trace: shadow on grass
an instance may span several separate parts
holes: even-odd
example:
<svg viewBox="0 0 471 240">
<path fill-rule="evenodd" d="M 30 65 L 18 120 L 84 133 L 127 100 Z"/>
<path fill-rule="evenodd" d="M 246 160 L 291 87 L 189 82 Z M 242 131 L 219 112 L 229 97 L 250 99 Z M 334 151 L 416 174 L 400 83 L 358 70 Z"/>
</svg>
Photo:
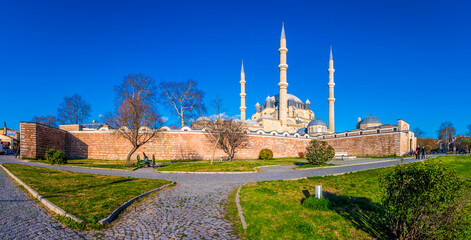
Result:
<svg viewBox="0 0 471 240">
<path fill-rule="evenodd" d="M 355 197 L 338 195 L 334 193 L 324 192 L 324 197 L 331 202 L 330 208 L 336 212 L 345 219 L 353 224 L 354 227 L 367 233 L 371 236 L 377 239 L 388 239 L 388 231 L 386 227 L 386 223 L 384 217 L 384 210 L 382 206 L 373 202 L 369 198 L 361 197 Z"/>
</svg>

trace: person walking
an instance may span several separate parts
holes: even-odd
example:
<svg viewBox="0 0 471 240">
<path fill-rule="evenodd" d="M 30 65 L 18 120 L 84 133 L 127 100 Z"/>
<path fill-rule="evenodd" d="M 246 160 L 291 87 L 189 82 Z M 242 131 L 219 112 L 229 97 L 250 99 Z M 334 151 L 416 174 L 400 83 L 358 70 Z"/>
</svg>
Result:
<svg viewBox="0 0 471 240">
<path fill-rule="evenodd" d="M 426 149 L 424 145 L 421 150 L 422 152 L 421 151 L 422 157 L 422 159 L 426 159 Z"/>
<path fill-rule="evenodd" d="M 418 145 L 415 151 L 416 159 L 419 159 L 420 155 L 420 148 Z"/>
</svg>

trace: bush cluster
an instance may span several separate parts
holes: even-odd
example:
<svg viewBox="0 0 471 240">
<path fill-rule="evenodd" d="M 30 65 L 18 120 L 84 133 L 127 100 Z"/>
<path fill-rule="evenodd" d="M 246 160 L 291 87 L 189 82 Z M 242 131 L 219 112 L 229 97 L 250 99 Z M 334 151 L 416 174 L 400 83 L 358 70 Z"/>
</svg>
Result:
<svg viewBox="0 0 471 240">
<path fill-rule="evenodd" d="M 298 152 L 298 156 L 301 158 L 304 158 L 305 157 L 305 153 L 303 152 Z"/>
<path fill-rule="evenodd" d="M 330 146 L 327 142 L 323 141 L 315 140 L 311 140 L 306 148 L 306 157 L 307 161 L 311 164 L 318 165 L 323 164 L 330 160 L 335 156 L 335 152 L 332 146 Z"/>
<path fill-rule="evenodd" d="M 466 214 L 463 208 L 466 204 L 469 192 L 466 189 L 466 183 L 459 179 L 455 172 L 447 168 L 441 164 L 428 161 L 396 166 L 393 171 L 383 176 L 381 183 L 383 190 L 382 204 L 385 210 L 386 224 L 391 238 L 396 239 L 463 239 L 458 235 L 464 232 L 462 228 L 466 219 Z"/>
<path fill-rule="evenodd" d="M 312 210 L 319 210 L 323 211 L 328 210 L 331 204 L 330 201 L 322 197 L 321 198 L 317 198 L 313 196 L 310 196 L 304 200 L 302 206 Z"/>
<path fill-rule="evenodd" d="M 46 151 L 45 157 L 46 161 L 50 164 L 66 164 L 67 162 L 67 160 L 66 155 L 60 150 L 50 149 Z"/>
<path fill-rule="evenodd" d="M 262 149 L 259 154 L 259 159 L 265 160 L 269 160 L 273 158 L 273 152 L 269 149 Z"/>
</svg>

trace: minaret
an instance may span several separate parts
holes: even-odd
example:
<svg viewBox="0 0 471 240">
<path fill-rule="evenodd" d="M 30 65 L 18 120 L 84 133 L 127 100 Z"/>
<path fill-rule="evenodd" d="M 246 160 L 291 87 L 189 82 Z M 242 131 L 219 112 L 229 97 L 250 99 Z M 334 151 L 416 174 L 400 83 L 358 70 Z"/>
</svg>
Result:
<svg viewBox="0 0 471 240">
<path fill-rule="evenodd" d="M 334 78 L 334 71 L 335 73 L 333 58 L 332 49 L 332 45 L 330 49 L 329 70 L 328 68 L 329 76 L 329 84 L 328 82 L 329 90 L 329 99 L 328 97 L 329 109 L 328 132 L 333 133 L 335 133 L 335 129 L 334 110 L 334 104 L 335 100 L 334 95 L 334 85 L 335 87 Z"/>
<path fill-rule="evenodd" d="M 288 113 L 287 104 L 287 89 L 288 85 L 287 80 L 287 67 L 288 69 L 287 60 L 287 54 L 288 50 L 286 47 L 286 40 L 284 28 L 284 22 L 282 25 L 282 29 L 280 41 L 280 46 L 279 50 L 280 56 L 280 62 L 279 66 L 280 74 L 280 81 L 278 85 L 280 90 L 279 95 L 279 110 L 278 108 L 279 116 L 279 120 L 281 120 L 282 126 L 285 127 L 287 122 L 287 111 Z"/>
<path fill-rule="evenodd" d="M 241 104 L 240 109 L 241 113 L 240 116 L 242 121 L 245 121 L 246 119 L 246 113 L 245 98 L 246 94 L 245 91 L 245 82 L 246 84 L 245 78 L 245 74 L 243 65 L 243 61 L 242 60 L 242 64 L 240 76 L 241 80 L 240 81 L 241 87 L 241 91 L 240 95 L 241 99 Z"/>
</svg>

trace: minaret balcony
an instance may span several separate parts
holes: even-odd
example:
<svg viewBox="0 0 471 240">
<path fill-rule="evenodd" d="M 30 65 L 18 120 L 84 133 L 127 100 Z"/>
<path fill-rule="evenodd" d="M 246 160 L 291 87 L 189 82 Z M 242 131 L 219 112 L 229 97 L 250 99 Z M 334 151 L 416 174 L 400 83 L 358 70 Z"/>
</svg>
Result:
<svg viewBox="0 0 471 240">
<path fill-rule="evenodd" d="M 279 64 L 279 66 L 278 66 L 280 70 L 287 70 L 288 66 L 287 64 Z"/>
<path fill-rule="evenodd" d="M 328 85 L 330 87 L 334 87 L 335 85 L 335 83 L 333 82 L 329 82 Z"/>
<path fill-rule="evenodd" d="M 240 93 L 241 98 L 242 97 L 245 97 L 246 95 L 246 93 Z"/>
<path fill-rule="evenodd" d="M 287 53 L 288 51 L 288 49 L 286 48 L 279 48 L 278 52 L 279 51 L 280 54 L 282 52 Z"/>
<path fill-rule="evenodd" d="M 288 87 L 288 83 L 286 82 L 281 82 L 279 83 L 278 84 L 279 88 L 287 88 Z"/>
</svg>

